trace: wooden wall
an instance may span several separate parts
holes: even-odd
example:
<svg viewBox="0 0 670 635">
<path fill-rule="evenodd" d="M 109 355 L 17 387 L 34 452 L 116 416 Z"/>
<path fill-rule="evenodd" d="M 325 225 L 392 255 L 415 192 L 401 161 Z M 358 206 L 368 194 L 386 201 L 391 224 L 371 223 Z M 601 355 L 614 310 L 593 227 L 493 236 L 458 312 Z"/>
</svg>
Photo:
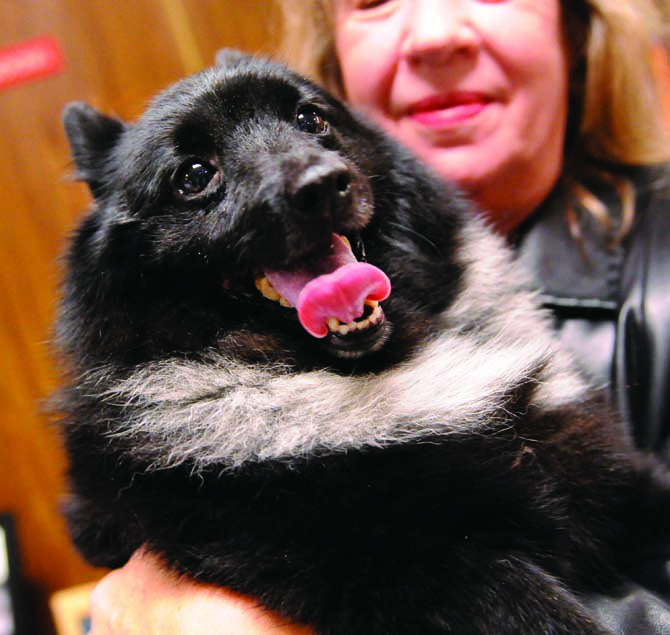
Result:
<svg viewBox="0 0 670 635">
<path fill-rule="evenodd" d="M 271 0 L 0 0 L 0 49 L 43 35 L 53 36 L 62 48 L 64 67 L 60 73 L 0 90 L 0 409 L 0 510 L 15 514 L 25 575 L 43 598 L 55 590 L 98 577 L 101 573 L 86 566 L 71 549 L 56 507 L 63 489 L 63 460 L 59 445 L 39 405 L 56 386 L 56 372 L 50 355 L 49 343 L 58 279 L 57 257 L 62 251 L 65 237 L 89 201 L 85 186 L 68 181 L 69 157 L 59 118 L 63 105 L 72 100 L 85 100 L 106 111 L 128 118 L 137 116 L 150 96 L 179 77 L 210 64 L 217 49 L 226 45 L 254 52 L 270 52 L 273 47 Z"/>
</svg>

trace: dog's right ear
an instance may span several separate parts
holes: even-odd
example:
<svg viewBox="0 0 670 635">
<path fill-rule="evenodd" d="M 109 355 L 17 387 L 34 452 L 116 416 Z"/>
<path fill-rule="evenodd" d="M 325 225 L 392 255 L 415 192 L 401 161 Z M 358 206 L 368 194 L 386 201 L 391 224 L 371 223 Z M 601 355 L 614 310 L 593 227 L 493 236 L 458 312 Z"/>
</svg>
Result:
<svg viewBox="0 0 670 635">
<path fill-rule="evenodd" d="M 110 150 L 117 144 L 121 135 L 126 128 L 126 124 L 119 119 L 110 117 L 99 112 L 89 105 L 82 102 L 73 102 L 66 106 L 63 113 L 63 124 L 77 170 L 77 178 L 88 183 L 94 196 L 98 193 L 98 188 Z"/>
</svg>

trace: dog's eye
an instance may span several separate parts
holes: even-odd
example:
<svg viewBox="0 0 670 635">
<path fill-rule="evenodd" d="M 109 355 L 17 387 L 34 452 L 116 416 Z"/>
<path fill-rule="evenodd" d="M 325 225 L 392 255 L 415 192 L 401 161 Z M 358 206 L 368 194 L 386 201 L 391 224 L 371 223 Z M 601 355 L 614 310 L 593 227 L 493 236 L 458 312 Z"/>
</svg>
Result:
<svg viewBox="0 0 670 635">
<path fill-rule="evenodd" d="M 303 110 L 298 113 L 297 118 L 297 125 L 300 130 L 312 134 L 319 134 L 324 133 L 327 129 L 327 123 L 320 114 L 311 110 Z"/>
<path fill-rule="evenodd" d="M 210 163 L 196 159 L 192 159 L 182 164 L 178 169 L 174 177 L 174 185 L 178 193 L 184 196 L 189 197 L 199 194 L 204 191 L 217 173 L 217 169 Z"/>
</svg>

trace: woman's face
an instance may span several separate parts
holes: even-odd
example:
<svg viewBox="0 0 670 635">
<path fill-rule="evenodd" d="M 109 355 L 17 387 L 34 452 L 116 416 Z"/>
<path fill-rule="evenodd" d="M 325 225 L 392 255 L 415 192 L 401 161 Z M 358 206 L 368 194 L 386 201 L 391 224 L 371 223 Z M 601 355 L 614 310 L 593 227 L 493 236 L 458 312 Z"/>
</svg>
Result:
<svg viewBox="0 0 670 635">
<path fill-rule="evenodd" d="M 335 0 L 335 39 L 347 100 L 370 114 L 374 119 L 445 177 L 454 180 L 473 196 L 503 233 L 508 233 L 545 198 L 561 173 L 568 100 L 568 57 L 562 34 L 560 0 Z"/>
</svg>

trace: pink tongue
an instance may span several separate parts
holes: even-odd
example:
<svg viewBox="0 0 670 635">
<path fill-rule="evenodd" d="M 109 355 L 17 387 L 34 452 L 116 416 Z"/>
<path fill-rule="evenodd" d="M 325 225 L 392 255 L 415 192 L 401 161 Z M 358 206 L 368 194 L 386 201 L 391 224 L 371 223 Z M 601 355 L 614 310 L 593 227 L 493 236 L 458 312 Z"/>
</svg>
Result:
<svg viewBox="0 0 670 635">
<path fill-rule="evenodd" d="M 297 308 L 299 320 L 305 329 L 314 337 L 322 338 L 328 334 L 328 319 L 335 318 L 343 323 L 348 323 L 363 315 L 366 300 L 382 301 L 390 295 L 390 282 L 385 274 L 373 265 L 357 262 L 348 245 L 337 235 L 333 233 L 331 249 L 325 258 L 295 270 L 287 271 L 265 270 L 265 274 L 276 290 L 293 305 Z"/>
</svg>

